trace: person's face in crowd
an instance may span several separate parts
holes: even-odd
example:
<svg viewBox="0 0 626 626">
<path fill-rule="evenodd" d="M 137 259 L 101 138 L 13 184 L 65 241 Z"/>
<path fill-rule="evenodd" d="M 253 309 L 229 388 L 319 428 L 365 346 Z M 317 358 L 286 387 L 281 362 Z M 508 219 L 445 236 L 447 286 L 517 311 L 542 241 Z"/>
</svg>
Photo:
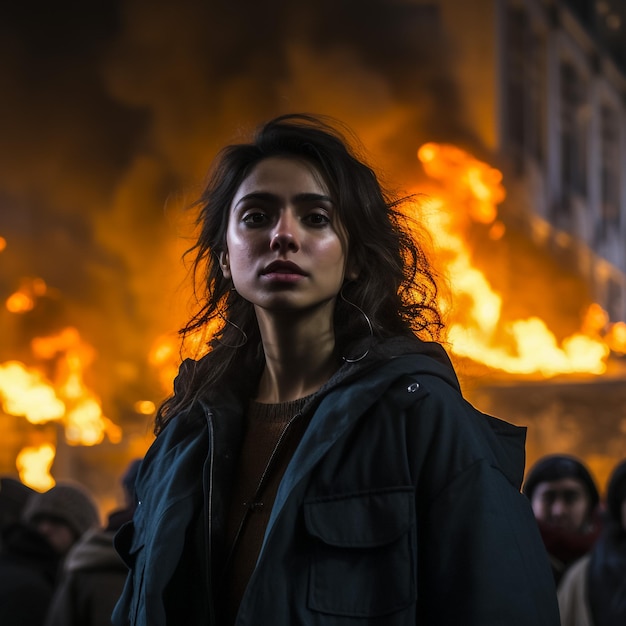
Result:
<svg viewBox="0 0 626 626">
<path fill-rule="evenodd" d="M 314 167 L 301 160 L 282 157 L 270 157 L 258 163 L 243 181 L 233 199 L 226 236 L 226 251 L 219 257 L 225 277 L 231 278 L 238 293 L 258 308 L 270 310 L 302 310 L 334 302 L 344 280 L 346 260 L 346 237 L 338 218 L 334 202 L 325 183 Z"/>
<path fill-rule="evenodd" d="M 590 512 L 590 499 L 587 489 L 581 481 L 571 478 L 564 478 L 558 480 L 539 483 L 534 490 L 531 502 L 533 511 L 537 520 L 558 528 L 569 531 L 582 531 L 587 522 Z"/>
<path fill-rule="evenodd" d="M 58 554 L 63 555 L 69 550 L 76 540 L 76 536 L 73 530 L 62 520 L 51 516 L 40 516 L 34 520 L 35 526 L 39 533 L 44 536 L 52 547 Z"/>
</svg>

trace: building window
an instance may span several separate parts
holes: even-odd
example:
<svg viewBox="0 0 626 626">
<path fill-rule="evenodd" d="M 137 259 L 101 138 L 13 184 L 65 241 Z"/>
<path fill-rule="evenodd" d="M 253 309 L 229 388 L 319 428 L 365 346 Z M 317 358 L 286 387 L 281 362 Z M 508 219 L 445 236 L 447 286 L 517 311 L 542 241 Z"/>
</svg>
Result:
<svg viewBox="0 0 626 626">
<path fill-rule="evenodd" d="M 570 201 L 573 195 L 586 196 L 587 190 L 587 172 L 589 117 L 590 108 L 585 96 L 587 90 L 585 82 L 574 65 L 564 60 L 560 67 L 560 146 L 561 180 L 563 207 L 566 211 L 571 205 Z"/>
<path fill-rule="evenodd" d="M 523 170 L 525 157 L 533 157 L 539 164 L 543 163 L 545 155 L 546 115 L 546 48 L 545 37 L 533 28 L 526 11 L 522 7 L 509 6 L 507 10 L 505 39 L 506 43 L 506 126 L 507 138 L 515 158 L 518 169 Z"/>
<path fill-rule="evenodd" d="M 610 231 L 618 231 L 620 226 L 620 164 L 621 166 L 619 140 L 620 134 L 619 119 L 617 111 L 608 105 L 603 105 L 600 110 L 601 148 L 601 169 L 600 176 L 601 196 L 600 227 L 603 238 Z"/>
</svg>

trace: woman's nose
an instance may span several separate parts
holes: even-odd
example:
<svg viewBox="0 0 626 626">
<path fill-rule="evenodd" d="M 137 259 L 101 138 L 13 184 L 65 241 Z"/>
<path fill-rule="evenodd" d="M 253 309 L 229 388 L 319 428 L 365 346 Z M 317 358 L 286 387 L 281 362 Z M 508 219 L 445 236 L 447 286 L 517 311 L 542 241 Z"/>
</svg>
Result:
<svg viewBox="0 0 626 626">
<path fill-rule="evenodd" d="M 276 224 L 270 242 L 271 249 L 275 251 L 288 251 L 286 250 L 297 251 L 299 248 L 299 240 L 297 230 L 297 224 L 295 218 L 288 213 L 284 213 L 280 217 Z"/>
<path fill-rule="evenodd" d="M 551 509 L 551 513 L 552 517 L 556 519 L 560 519 L 568 515 L 568 508 L 563 499 L 557 498 L 552 505 Z"/>
</svg>

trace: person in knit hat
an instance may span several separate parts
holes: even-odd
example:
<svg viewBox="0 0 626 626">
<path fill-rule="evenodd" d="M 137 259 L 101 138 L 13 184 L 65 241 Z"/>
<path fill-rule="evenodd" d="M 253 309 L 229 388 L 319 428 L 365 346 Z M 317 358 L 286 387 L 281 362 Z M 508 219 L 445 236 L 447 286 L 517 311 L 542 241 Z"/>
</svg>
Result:
<svg viewBox="0 0 626 626">
<path fill-rule="evenodd" d="M 55 591 L 44 626 L 110 626 L 112 611 L 122 591 L 128 572 L 128 568 L 116 551 L 113 542 L 115 534 L 123 524 L 131 520 L 136 506 L 134 483 L 141 460 L 135 459 L 129 463 L 121 478 L 124 497 L 123 507 L 114 510 L 108 514 L 106 528 L 90 530 L 71 548 L 64 561 L 59 583 Z"/>
<path fill-rule="evenodd" d="M 571 455 L 555 454 L 540 458 L 529 471 L 523 487 L 523 492 L 529 499 L 551 562 L 555 581 L 558 585 L 568 567 L 590 550 L 599 534 L 598 513 L 599 493 L 593 477 L 582 461 Z"/>
<path fill-rule="evenodd" d="M 3 545 L 0 554 L 0 625 L 5 626 L 42 626 L 55 588 L 60 567 L 68 551 L 85 532 L 99 524 L 99 513 L 94 499 L 87 489 L 77 484 L 62 483 L 43 493 L 35 492 L 29 497 L 22 514 L 22 519 L 5 530 L 3 534 Z"/>
<path fill-rule="evenodd" d="M 28 501 L 23 513 L 23 518 L 25 522 L 36 527 L 38 531 L 46 537 L 50 543 L 60 554 L 65 555 L 70 548 L 86 531 L 99 524 L 99 515 L 97 506 L 91 494 L 84 488 L 77 484 L 56 484 L 47 492 L 34 494 Z"/>
</svg>

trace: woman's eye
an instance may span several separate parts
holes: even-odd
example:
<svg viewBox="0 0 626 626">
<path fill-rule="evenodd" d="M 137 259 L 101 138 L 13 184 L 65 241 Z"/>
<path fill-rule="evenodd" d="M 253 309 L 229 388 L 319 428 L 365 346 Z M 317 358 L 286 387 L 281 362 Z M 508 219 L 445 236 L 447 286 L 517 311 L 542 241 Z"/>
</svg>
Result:
<svg viewBox="0 0 626 626">
<path fill-rule="evenodd" d="M 304 219 L 314 226 L 323 226 L 330 223 L 330 219 L 326 214 L 322 213 L 312 213 L 308 215 Z"/>
<path fill-rule="evenodd" d="M 264 213 L 260 212 L 251 212 L 244 215 L 242 219 L 243 222 L 249 225 L 259 225 L 264 224 L 267 219 L 267 217 Z"/>
</svg>

